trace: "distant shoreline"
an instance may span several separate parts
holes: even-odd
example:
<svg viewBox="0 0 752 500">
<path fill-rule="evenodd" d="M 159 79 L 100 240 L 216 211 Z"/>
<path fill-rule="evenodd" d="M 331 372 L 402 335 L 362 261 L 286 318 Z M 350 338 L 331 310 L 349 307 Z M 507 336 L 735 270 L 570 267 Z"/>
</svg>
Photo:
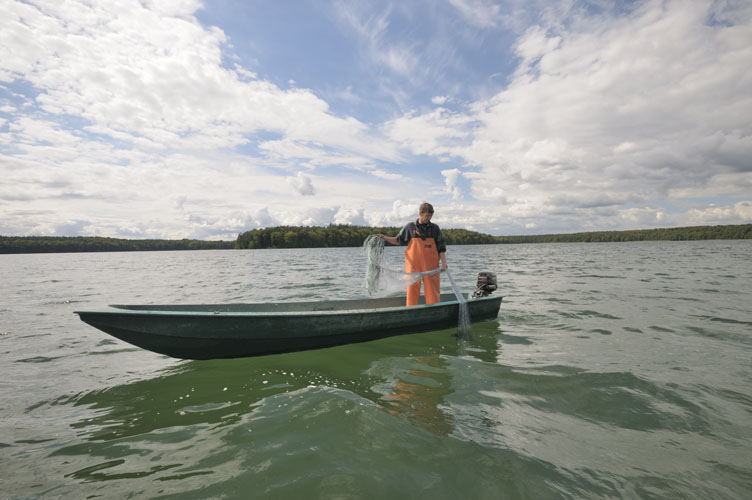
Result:
<svg viewBox="0 0 752 500">
<path fill-rule="evenodd" d="M 16 236 L 0 236 L 0 254 L 49 253 L 106 252 L 202 250 L 233 249 L 327 248 L 359 247 L 369 235 L 377 233 L 396 234 L 399 227 L 377 227 L 332 225 L 327 227 L 283 226 L 253 230 L 241 233 L 235 241 L 173 240 L 147 239 L 143 240 L 100 237 Z M 540 235 L 496 236 L 460 229 L 442 229 L 448 245 L 489 244 L 505 244 L 664 241 L 731 240 L 752 239 L 752 224 L 736 225 L 698 226 L 636 230 L 584 232 Z"/>
<path fill-rule="evenodd" d="M 740 225 L 691 226 L 686 227 L 646 229 L 640 230 L 604 231 L 541 235 L 509 236 L 501 236 L 497 237 L 499 243 L 556 243 L 609 242 L 660 241 L 686 241 L 709 240 L 737 240 L 752 239 L 752 224 L 742 224 Z"/>
<path fill-rule="evenodd" d="M 142 240 L 101 237 L 87 237 L 83 236 L 73 237 L 43 236 L 0 236 L 0 254 L 41 253 L 67 253 L 100 252 L 160 251 L 223 249 L 235 249 L 235 241 L 171 240 L 148 239 Z"/>
</svg>

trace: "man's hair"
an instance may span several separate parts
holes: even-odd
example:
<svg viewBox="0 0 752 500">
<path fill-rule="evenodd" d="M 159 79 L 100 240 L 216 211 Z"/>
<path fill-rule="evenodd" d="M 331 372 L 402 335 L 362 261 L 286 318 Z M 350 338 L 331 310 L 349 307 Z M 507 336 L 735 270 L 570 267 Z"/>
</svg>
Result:
<svg viewBox="0 0 752 500">
<path fill-rule="evenodd" d="M 419 213 L 428 213 L 432 214 L 434 213 L 434 209 L 432 205 L 429 203 L 425 202 L 420 205 Z"/>
</svg>

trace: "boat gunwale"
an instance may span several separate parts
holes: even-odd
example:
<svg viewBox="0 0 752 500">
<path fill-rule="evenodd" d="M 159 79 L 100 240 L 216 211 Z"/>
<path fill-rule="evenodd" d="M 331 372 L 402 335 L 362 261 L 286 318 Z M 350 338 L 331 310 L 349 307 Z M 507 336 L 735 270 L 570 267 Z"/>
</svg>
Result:
<svg viewBox="0 0 752 500">
<path fill-rule="evenodd" d="M 74 314 L 103 314 L 135 316 L 169 316 L 182 317 L 186 316 L 199 317 L 270 317 L 313 316 L 327 316 L 361 314 L 373 314 L 389 312 L 414 311 L 418 309 L 445 307 L 459 304 L 458 300 L 429 304 L 420 304 L 413 306 L 394 306 L 375 308 L 285 311 L 219 311 L 207 310 L 203 311 L 193 310 L 180 311 L 176 310 L 128 309 L 134 305 L 122 304 L 115 304 L 99 307 L 74 310 Z M 503 300 L 503 296 L 486 296 L 467 300 L 468 304 L 477 301 L 486 301 L 496 299 Z M 279 304 L 290 305 L 295 304 L 295 302 L 279 303 L 232 303 L 236 306 L 245 305 Z M 140 305 L 140 307 L 169 307 L 165 304 Z M 182 306 L 201 305 L 203 304 L 187 304 Z M 299 302 L 303 304 L 311 304 L 311 302 Z"/>
</svg>

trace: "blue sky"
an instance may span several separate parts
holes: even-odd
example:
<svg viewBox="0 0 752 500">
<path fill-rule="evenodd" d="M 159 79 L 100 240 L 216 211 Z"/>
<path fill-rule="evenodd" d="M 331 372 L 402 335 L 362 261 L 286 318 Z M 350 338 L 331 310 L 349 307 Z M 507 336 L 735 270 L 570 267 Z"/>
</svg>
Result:
<svg viewBox="0 0 752 500">
<path fill-rule="evenodd" d="M 344 1 L 126 0 L 91 2 L 5 1 L 0 26 L 0 235 L 97 235 L 114 237 L 232 239 L 245 230 L 276 225 L 401 225 L 415 217 L 422 200 L 435 204 L 437 224 L 499 235 L 744 223 L 752 222 L 752 5 L 749 1 L 498 1 L 482 0 Z"/>
</svg>

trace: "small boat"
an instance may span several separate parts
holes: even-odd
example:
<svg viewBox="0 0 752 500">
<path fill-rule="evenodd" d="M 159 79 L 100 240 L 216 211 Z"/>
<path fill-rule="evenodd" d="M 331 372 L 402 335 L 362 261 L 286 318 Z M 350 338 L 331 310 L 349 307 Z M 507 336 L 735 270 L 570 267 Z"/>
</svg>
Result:
<svg viewBox="0 0 752 500">
<path fill-rule="evenodd" d="M 178 358 L 203 359 L 245 357 L 322 348 L 457 326 L 460 304 L 455 294 L 442 294 L 439 303 L 426 305 L 421 296 L 421 304 L 407 308 L 404 297 L 306 302 L 188 305 L 114 305 L 75 311 L 83 321 L 117 338 L 144 349 Z M 502 297 L 490 296 L 467 299 L 471 322 L 497 318 Z"/>
</svg>

